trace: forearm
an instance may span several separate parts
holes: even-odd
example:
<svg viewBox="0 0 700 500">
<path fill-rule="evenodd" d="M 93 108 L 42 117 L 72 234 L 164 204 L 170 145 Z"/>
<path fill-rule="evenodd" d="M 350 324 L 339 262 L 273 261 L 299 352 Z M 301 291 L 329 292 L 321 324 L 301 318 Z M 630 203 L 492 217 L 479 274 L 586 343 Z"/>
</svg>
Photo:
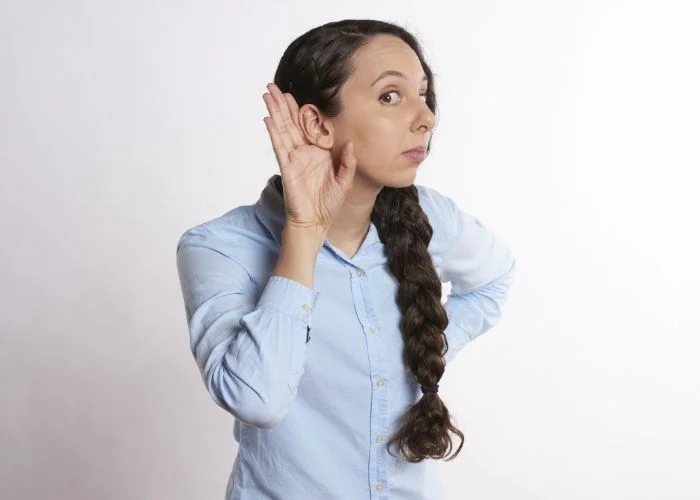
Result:
<svg viewBox="0 0 700 500">
<path fill-rule="evenodd" d="M 496 325 L 501 318 L 504 305 L 508 298 L 517 266 L 514 261 L 513 266 L 507 274 L 484 287 L 461 295 L 450 292 L 445 307 L 449 320 L 448 326 L 445 331 L 449 346 L 445 359 L 448 363 L 462 350 L 467 343 L 478 337 Z"/>
<path fill-rule="evenodd" d="M 190 346 L 209 392 L 216 403 L 244 422 L 258 427 L 271 428 L 283 420 L 296 394 L 299 381 L 303 374 L 306 357 L 306 344 L 314 307 L 319 296 L 318 292 L 294 280 L 283 277 L 270 277 L 261 292 L 247 269 L 240 264 L 234 251 L 235 246 L 217 236 L 202 224 L 185 232 L 177 243 L 177 263 L 190 337 Z"/>
</svg>

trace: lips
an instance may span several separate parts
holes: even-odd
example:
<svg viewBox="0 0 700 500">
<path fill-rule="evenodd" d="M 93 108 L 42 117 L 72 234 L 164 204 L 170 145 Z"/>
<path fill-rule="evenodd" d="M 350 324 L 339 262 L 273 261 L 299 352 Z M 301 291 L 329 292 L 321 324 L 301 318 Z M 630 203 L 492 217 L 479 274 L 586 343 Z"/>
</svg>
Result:
<svg viewBox="0 0 700 500">
<path fill-rule="evenodd" d="M 422 162 L 425 158 L 425 148 L 419 147 L 404 152 L 403 154 L 409 158 L 412 162 L 417 163 Z"/>
</svg>

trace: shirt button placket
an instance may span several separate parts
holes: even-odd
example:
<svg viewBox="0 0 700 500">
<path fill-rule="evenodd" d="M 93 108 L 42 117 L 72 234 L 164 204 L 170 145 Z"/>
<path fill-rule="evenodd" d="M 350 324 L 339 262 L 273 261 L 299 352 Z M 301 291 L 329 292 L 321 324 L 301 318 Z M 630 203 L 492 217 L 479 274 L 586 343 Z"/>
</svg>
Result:
<svg viewBox="0 0 700 500">
<path fill-rule="evenodd" d="M 385 488 L 386 462 L 382 445 L 385 437 L 381 434 L 375 434 L 375 448 L 372 453 L 377 468 L 375 471 L 375 490 L 379 494 L 378 498 L 384 498 L 383 492 Z M 372 409 L 373 414 L 377 409 L 381 414 L 385 413 L 387 404 L 386 400 L 387 396 L 384 391 L 373 396 Z M 366 272 L 361 269 L 357 268 L 353 270 L 357 278 L 361 280 L 367 277 Z M 379 420 L 372 424 L 372 432 L 383 429 L 382 416 Z M 375 335 L 379 332 L 375 324 L 369 324 L 366 328 L 370 335 Z M 381 390 L 384 387 L 386 382 L 384 378 L 379 378 L 376 382 L 376 387 Z M 371 370 L 373 372 L 381 367 L 373 366 Z M 363 324 L 368 318 L 366 317 L 360 319 Z M 363 289 L 362 285 L 359 285 L 358 290 Z M 378 424 L 379 429 L 375 428 Z M 371 307 L 371 305 L 367 304 L 365 305 Z M 377 348 L 373 346 L 371 349 Z"/>
</svg>

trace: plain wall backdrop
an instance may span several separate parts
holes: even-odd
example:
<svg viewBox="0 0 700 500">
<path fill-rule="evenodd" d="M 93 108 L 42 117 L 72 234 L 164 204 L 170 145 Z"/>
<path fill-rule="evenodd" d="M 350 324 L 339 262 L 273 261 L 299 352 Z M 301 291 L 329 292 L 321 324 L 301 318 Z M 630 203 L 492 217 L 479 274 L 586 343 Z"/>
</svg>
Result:
<svg viewBox="0 0 700 500">
<path fill-rule="evenodd" d="M 454 1 L 254 2 L 232 1 L 5 1 L 0 2 L 0 225 L 3 234 L 0 249 L 0 498 L 10 500 L 222 499 L 236 452 L 232 417 L 211 402 L 192 357 L 175 263 L 176 242 L 184 229 L 256 200 L 268 177 L 278 170 L 264 123 L 266 111 L 262 95 L 288 42 L 315 25 L 345 18 L 378 18 L 403 24 L 418 36 L 436 75 L 439 116 L 431 157 L 420 166 L 416 183 L 433 186 L 479 218 L 510 245 L 519 261 L 519 272 L 501 323 L 466 347 L 441 381 L 441 393 L 467 439 L 460 456 L 440 466 L 450 500 L 688 500 L 700 498 L 700 316 L 700 202 L 698 198 L 700 155 L 700 13 L 696 2 L 610 0 Z"/>
</svg>

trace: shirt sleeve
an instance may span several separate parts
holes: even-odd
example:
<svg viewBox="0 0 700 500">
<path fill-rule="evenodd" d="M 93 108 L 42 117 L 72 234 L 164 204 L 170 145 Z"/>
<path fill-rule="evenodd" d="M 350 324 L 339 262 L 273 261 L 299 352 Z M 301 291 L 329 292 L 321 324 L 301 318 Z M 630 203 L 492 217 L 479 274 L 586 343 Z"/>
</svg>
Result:
<svg viewBox="0 0 700 500">
<path fill-rule="evenodd" d="M 513 282 L 517 264 L 514 255 L 501 239 L 476 218 L 463 210 L 450 198 L 430 188 L 426 194 L 434 201 L 439 228 L 443 231 L 434 263 L 443 282 L 450 282 L 451 288 L 444 306 L 448 315 L 449 322 L 445 332 L 448 342 L 448 349 L 445 357 L 448 364 L 463 349 L 465 345 L 493 327 L 502 315 L 502 310 Z"/>
<path fill-rule="evenodd" d="M 264 428 L 270 428 L 279 424 L 289 411 L 289 406 L 296 395 L 306 360 L 306 344 L 312 325 L 312 314 L 320 293 L 294 280 L 271 275 L 260 294 L 259 287 L 236 257 L 233 246 L 220 238 L 203 225 L 186 230 L 178 242 L 176 253 L 177 267 L 187 318 L 191 349 L 205 384 L 214 402 L 245 423 Z"/>
</svg>

